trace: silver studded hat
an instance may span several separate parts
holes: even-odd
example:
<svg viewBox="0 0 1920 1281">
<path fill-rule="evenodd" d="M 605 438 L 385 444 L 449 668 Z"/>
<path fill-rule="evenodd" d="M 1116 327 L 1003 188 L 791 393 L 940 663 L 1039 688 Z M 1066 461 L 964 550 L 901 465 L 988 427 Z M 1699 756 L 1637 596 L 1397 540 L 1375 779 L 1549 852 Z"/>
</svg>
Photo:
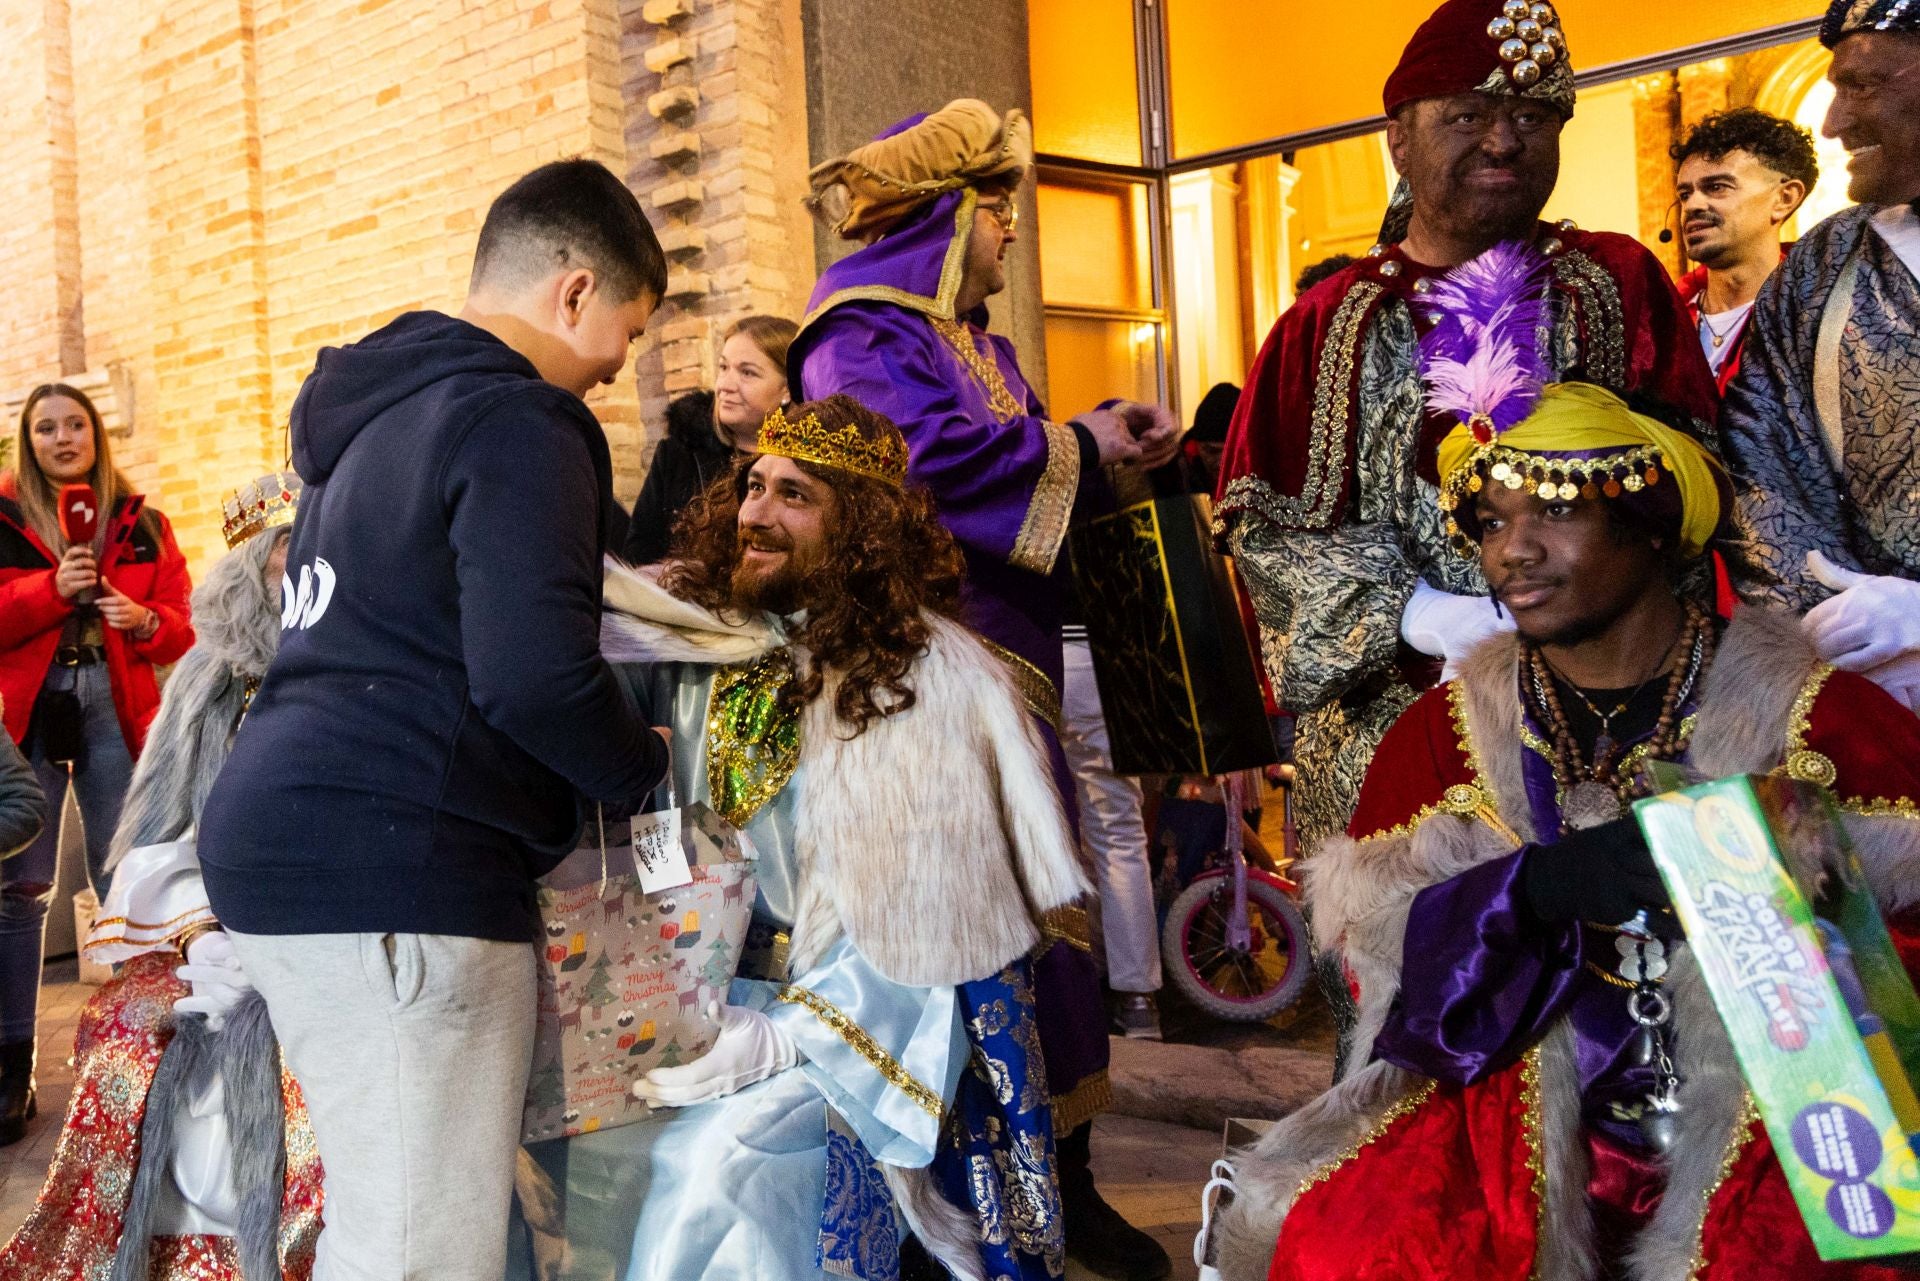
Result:
<svg viewBox="0 0 1920 1281">
<path fill-rule="evenodd" d="M 1820 27 L 1819 37 L 1822 44 L 1830 49 L 1847 36 L 1863 32 L 1920 33 L 1920 0 L 1833 0 Z"/>
<path fill-rule="evenodd" d="M 1383 105 L 1389 117 L 1410 101 L 1474 92 L 1532 98 L 1551 104 L 1566 118 L 1573 114 L 1575 96 L 1574 79 L 1560 17 L 1549 0 L 1445 0 L 1415 32 L 1383 90 Z"/>
</svg>

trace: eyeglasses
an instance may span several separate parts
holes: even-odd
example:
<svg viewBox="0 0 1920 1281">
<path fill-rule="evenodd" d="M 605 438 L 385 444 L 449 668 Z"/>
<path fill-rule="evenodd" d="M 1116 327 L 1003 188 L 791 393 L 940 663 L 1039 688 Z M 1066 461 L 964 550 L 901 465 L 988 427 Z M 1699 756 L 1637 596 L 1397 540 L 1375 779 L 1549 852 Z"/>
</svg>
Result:
<svg viewBox="0 0 1920 1281">
<path fill-rule="evenodd" d="M 1010 233 L 1016 228 L 1019 218 L 1018 206 L 1010 200 L 994 204 L 981 204 L 977 206 L 979 210 L 988 214 L 1004 232 Z"/>
</svg>

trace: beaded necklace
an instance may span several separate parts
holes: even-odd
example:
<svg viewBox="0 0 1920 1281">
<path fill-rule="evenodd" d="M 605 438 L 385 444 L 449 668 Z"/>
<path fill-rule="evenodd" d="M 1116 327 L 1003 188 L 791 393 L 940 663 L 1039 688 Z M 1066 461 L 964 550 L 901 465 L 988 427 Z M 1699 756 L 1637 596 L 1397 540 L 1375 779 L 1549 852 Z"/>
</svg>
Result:
<svg viewBox="0 0 1920 1281">
<path fill-rule="evenodd" d="M 1594 826 L 1620 816 L 1627 801 L 1647 791 L 1639 771 L 1621 771 L 1622 759 L 1631 759 L 1636 766 L 1648 760 L 1671 760 L 1683 753 L 1692 728 L 1680 711 L 1712 657 L 1713 629 L 1703 610 L 1692 602 L 1684 603 L 1686 618 L 1676 646 L 1688 658 L 1674 666 L 1665 690 L 1654 732 L 1644 745 L 1625 755 L 1605 731 L 1595 742 L 1591 761 L 1586 758 L 1570 725 L 1556 688 L 1556 673 L 1536 645 L 1523 641 L 1523 688 L 1535 718 L 1548 728 L 1552 749 L 1551 764 L 1557 790 L 1561 796 L 1562 831 Z"/>
</svg>

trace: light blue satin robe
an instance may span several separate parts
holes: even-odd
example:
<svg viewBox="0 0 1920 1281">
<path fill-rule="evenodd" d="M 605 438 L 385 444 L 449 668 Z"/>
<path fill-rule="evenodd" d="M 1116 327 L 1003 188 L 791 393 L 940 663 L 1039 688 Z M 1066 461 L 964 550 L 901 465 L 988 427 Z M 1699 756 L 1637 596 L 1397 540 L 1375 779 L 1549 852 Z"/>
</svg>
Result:
<svg viewBox="0 0 1920 1281">
<path fill-rule="evenodd" d="M 567 1258 L 555 1272 L 535 1273 L 525 1232 L 516 1214 L 508 1277 L 565 1281 L 775 1281 L 824 1278 L 819 1262 L 827 1181 L 829 1114 L 834 1112 L 874 1158 L 899 1167 L 925 1167 L 934 1157 L 943 1106 L 951 1101 L 970 1052 L 955 988 L 906 987 L 883 978 L 842 938 L 818 964 L 784 984 L 736 978 L 729 1002 L 764 1012 L 795 1042 L 801 1056 L 798 1066 L 724 1098 L 689 1107 L 657 1110 L 631 1125 L 528 1146 L 563 1198 Z M 675 780 L 681 802 L 708 799 L 705 733 L 712 668 L 664 663 L 650 675 L 654 721 L 672 725 Z M 746 832 L 757 851 L 757 915 L 789 928 L 798 898 L 793 815 L 804 769 L 747 824 Z M 803 989 L 837 1010 L 873 1043 L 863 1050 L 807 1004 L 779 999 L 788 988 Z"/>
</svg>

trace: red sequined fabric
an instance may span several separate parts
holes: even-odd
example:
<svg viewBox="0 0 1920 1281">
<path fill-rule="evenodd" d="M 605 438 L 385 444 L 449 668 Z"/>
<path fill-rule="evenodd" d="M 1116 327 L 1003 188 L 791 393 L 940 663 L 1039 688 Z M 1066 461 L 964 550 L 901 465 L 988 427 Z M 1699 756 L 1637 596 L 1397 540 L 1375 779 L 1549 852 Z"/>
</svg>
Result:
<svg viewBox="0 0 1920 1281">
<path fill-rule="evenodd" d="M 89 1001 L 82 1014 L 75 1043 L 76 1079 L 72 1099 L 43 1190 L 25 1224 L 0 1251 L 0 1276 L 10 1281 L 97 1281 L 108 1274 L 119 1241 L 122 1218 L 139 1156 L 139 1132 L 151 1083 L 171 1028 L 171 1006 L 189 991 L 172 973 L 177 958 L 168 953 L 151 953 L 135 958 Z M 287 1166 L 280 1247 L 284 1281 L 308 1281 L 320 1224 L 322 1171 L 298 1085 L 282 1070 Z M 152 1281 L 240 1280 L 230 1238 L 191 1236 L 155 1240 Z"/>
</svg>

